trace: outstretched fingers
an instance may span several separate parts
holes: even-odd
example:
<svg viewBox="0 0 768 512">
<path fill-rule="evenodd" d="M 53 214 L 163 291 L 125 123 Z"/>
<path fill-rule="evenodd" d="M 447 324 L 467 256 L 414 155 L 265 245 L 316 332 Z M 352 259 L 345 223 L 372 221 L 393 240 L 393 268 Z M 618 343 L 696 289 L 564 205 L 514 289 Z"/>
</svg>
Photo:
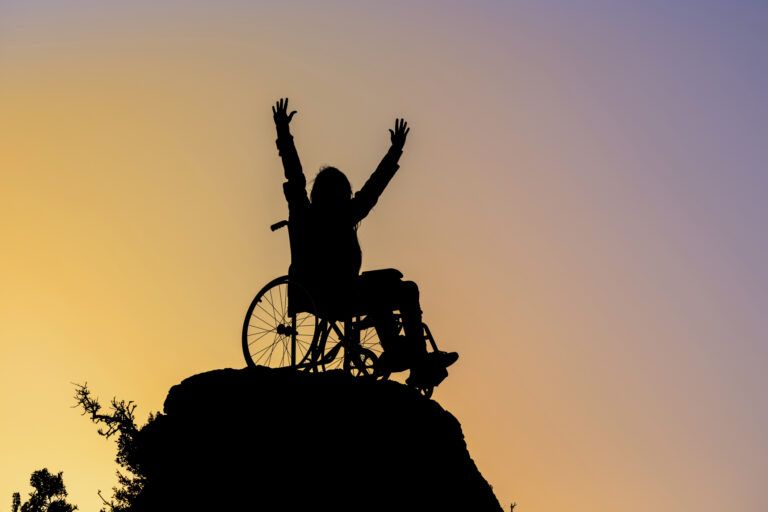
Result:
<svg viewBox="0 0 768 512">
<path fill-rule="evenodd" d="M 390 134 L 393 145 L 402 148 L 405 143 L 406 137 L 410 129 L 407 125 L 407 122 L 402 118 L 396 118 L 395 123 L 394 129 L 389 129 Z"/>
<path fill-rule="evenodd" d="M 287 111 L 288 103 L 288 98 L 280 98 L 275 104 L 272 108 L 273 116 L 276 123 L 286 124 L 290 122 L 295 114 L 298 112 L 294 110 L 289 115 Z"/>
<path fill-rule="evenodd" d="M 273 114 L 279 113 L 280 112 L 284 112 L 287 108 L 287 103 L 288 99 L 286 98 L 280 98 L 275 104 L 272 108 Z"/>
</svg>

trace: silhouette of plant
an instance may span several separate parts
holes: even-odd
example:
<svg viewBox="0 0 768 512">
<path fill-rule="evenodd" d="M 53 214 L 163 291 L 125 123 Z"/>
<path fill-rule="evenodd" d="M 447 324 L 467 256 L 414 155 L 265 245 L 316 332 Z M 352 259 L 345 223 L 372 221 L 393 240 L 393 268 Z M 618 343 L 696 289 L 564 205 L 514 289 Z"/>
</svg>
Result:
<svg viewBox="0 0 768 512">
<path fill-rule="evenodd" d="M 77 510 L 77 506 L 67 503 L 66 499 L 67 493 L 63 481 L 62 472 L 55 474 L 51 474 L 47 468 L 44 468 L 33 472 L 30 478 L 30 484 L 33 488 L 28 500 L 22 504 L 19 492 L 13 493 L 12 512 L 70 512 Z"/>
<path fill-rule="evenodd" d="M 99 434 L 107 439 L 117 434 L 117 444 L 118 448 L 116 461 L 127 473 L 117 470 L 118 486 L 114 487 L 112 500 L 106 500 L 99 489 L 98 494 L 106 506 L 101 512 L 128 512 L 136 510 L 136 506 L 145 484 L 145 478 L 136 457 L 136 441 L 139 430 L 136 424 L 134 414 L 136 407 L 133 401 L 118 400 L 114 397 L 110 403 L 109 412 L 102 413 L 102 407 L 97 398 L 92 397 L 86 383 L 81 385 L 75 383 L 76 389 L 75 395 L 76 403 L 75 407 L 82 408 L 82 415 L 89 415 L 94 423 L 102 425 L 98 430 Z M 154 417 L 151 413 L 148 421 L 152 421 Z"/>
</svg>

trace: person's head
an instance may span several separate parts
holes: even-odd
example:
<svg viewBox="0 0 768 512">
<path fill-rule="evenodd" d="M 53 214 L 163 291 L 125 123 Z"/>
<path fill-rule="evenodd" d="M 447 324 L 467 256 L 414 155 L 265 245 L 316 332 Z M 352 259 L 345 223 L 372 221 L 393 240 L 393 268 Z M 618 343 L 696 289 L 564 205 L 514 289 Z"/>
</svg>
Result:
<svg viewBox="0 0 768 512">
<path fill-rule="evenodd" d="M 349 181 L 343 172 L 334 167 L 324 167 L 318 173 L 314 180 L 310 196 L 313 205 L 324 208 L 339 206 L 345 202 L 350 200 L 352 196 L 351 186 Z"/>
</svg>

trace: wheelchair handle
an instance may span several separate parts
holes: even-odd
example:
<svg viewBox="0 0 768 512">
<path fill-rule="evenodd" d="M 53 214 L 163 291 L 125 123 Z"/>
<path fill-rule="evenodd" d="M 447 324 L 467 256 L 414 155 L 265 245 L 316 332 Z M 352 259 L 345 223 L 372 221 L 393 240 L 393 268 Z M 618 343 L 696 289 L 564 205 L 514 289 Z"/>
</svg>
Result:
<svg viewBox="0 0 768 512">
<path fill-rule="evenodd" d="M 273 232 L 284 227 L 288 225 L 289 222 L 286 220 L 283 220 L 271 225 L 270 228 Z"/>
</svg>

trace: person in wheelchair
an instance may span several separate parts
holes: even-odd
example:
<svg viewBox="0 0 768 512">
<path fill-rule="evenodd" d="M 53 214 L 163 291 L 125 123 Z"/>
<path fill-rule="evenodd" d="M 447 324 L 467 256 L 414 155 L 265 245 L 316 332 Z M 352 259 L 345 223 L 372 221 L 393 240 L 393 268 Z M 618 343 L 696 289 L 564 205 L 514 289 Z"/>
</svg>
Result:
<svg viewBox="0 0 768 512">
<path fill-rule="evenodd" d="M 417 378 L 421 369 L 436 364 L 445 368 L 459 359 L 456 352 L 434 352 L 428 355 L 423 329 L 418 287 L 414 282 L 402 280 L 403 275 L 393 268 L 360 273 L 362 255 L 357 236 L 357 229 L 361 221 L 367 216 L 398 169 L 398 164 L 409 130 L 404 119 L 396 119 L 394 129 L 390 129 L 391 146 L 373 173 L 360 190 L 353 195 L 350 183 L 344 173 L 334 167 L 324 167 L 317 173 L 309 197 L 306 190 L 306 181 L 289 126 L 296 111 L 288 112 L 288 98 L 278 100 L 272 109 L 277 135 L 276 143 L 283 165 L 286 182 L 282 185 L 289 210 L 288 226 L 291 250 L 290 276 L 310 291 L 318 309 L 330 318 L 343 319 L 352 314 L 365 314 L 372 319 L 384 351 L 378 362 L 388 371 L 401 371 L 411 368 L 411 378 Z M 399 310 L 404 336 L 400 336 L 393 310 Z"/>
</svg>

